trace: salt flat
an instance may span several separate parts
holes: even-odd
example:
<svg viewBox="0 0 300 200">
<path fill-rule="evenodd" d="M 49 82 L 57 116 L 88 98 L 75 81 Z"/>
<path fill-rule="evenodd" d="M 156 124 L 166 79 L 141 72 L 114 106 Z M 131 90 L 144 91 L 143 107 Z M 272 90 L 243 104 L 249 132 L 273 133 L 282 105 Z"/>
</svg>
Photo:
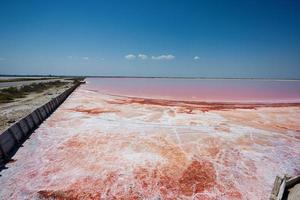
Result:
<svg viewBox="0 0 300 200">
<path fill-rule="evenodd" d="M 300 170 L 300 106 L 292 104 L 268 106 L 245 105 L 241 106 L 230 105 L 194 103 L 186 101 L 151 99 L 113 95 L 92 89 L 89 83 L 78 88 L 32 135 L 14 157 L 15 161 L 8 164 L 8 169 L 2 171 L 0 181 L 0 199 L 127 199 L 255 199 L 267 199 L 270 194 L 274 180 L 276 175 L 286 173 L 290 175 L 299 174 Z"/>
</svg>

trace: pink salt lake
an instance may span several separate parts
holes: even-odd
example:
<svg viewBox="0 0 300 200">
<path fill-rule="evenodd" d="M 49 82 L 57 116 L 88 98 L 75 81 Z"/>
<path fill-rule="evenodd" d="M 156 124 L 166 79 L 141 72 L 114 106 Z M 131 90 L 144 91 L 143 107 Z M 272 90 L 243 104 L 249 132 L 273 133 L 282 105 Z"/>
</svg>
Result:
<svg viewBox="0 0 300 200">
<path fill-rule="evenodd" d="M 13 158 L 17 161 L 7 164 L 8 169 L 1 171 L 0 184 L 0 199 L 252 199 L 268 199 L 276 175 L 288 174 L 295 175 L 300 173 L 300 81 L 211 80 L 189 79 L 146 79 L 88 78 L 86 84 L 79 87 L 32 135 Z"/>
<path fill-rule="evenodd" d="M 210 79 L 192 79 L 160 78 L 104 78 L 100 79 L 94 78 L 88 78 L 89 88 L 105 93 L 118 95 L 142 97 L 148 98 L 182 100 L 193 101 L 220 102 L 289 102 L 300 102 L 300 81 L 284 80 L 250 80 Z"/>
</svg>

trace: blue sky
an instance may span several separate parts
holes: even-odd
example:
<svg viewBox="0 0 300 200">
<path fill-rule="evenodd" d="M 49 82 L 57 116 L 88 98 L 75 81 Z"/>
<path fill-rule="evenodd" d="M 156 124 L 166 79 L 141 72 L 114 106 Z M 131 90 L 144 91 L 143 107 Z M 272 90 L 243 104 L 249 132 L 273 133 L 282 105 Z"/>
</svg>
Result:
<svg viewBox="0 0 300 200">
<path fill-rule="evenodd" d="M 30 1 L 0 0 L 0 74 L 43 74 L 76 75 L 169 76 L 234 77 L 300 78 L 300 1 L 282 0 L 272 0 L 268 1 L 258 0 L 199 1 L 154 0 L 124 1 L 120 0 L 94 1 L 88 0 L 84 1 L 72 0 Z"/>
</svg>

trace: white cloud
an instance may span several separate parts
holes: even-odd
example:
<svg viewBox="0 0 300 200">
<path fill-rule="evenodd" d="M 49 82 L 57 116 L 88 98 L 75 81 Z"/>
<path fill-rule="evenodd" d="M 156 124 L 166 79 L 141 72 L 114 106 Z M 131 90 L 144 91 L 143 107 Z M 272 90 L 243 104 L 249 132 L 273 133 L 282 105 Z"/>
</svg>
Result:
<svg viewBox="0 0 300 200">
<path fill-rule="evenodd" d="M 102 57 L 95 57 L 95 61 L 104 61 L 104 58 Z"/>
<path fill-rule="evenodd" d="M 89 60 L 89 57 L 82 57 L 83 60 Z"/>
<path fill-rule="evenodd" d="M 153 60 L 171 60 L 175 59 L 175 56 L 170 54 L 167 55 L 153 56 L 152 57 Z"/>
<path fill-rule="evenodd" d="M 143 54 L 139 54 L 138 57 L 139 58 L 143 60 L 147 59 L 149 57 L 147 55 Z"/>
<path fill-rule="evenodd" d="M 198 56 L 194 56 L 193 60 L 194 59 L 195 60 L 199 60 L 201 58 Z"/>
<path fill-rule="evenodd" d="M 7 60 L 5 58 L 1 57 L 0 56 L 0 61 L 2 61 Z"/>
<path fill-rule="evenodd" d="M 142 59 L 140 60 L 144 60 L 148 59 L 148 56 L 144 54 L 140 54 L 136 55 L 133 54 L 129 54 L 125 56 L 125 59 L 129 60 L 133 60 L 137 58 Z M 151 59 L 156 60 L 171 60 L 175 59 L 175 56 L 170 54 L 165 55 L 153 56 L 152 55 Z"/>
<path fill-rule="evenodd" d="M 137 57 L 136 56 L 132 54 L 129 54 L 125 56 L 125 59 L 129 60 L 133 60 Z"/>
<path fill-rule="evenodd" d="M 67 56 L 68 59 L 73 59 L 73 56 Z"/>
</svg>

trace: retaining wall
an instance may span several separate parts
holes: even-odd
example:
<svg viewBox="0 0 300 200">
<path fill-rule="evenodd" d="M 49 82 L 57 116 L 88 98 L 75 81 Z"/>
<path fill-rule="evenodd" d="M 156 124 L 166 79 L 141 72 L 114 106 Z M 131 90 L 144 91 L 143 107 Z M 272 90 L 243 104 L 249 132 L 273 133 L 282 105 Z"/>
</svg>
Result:
<svg viewBox="0 0 300 200">
<path fill-rule="evenodd" d="M 62 104 L 66 99 L 81 83 L 78 83 L 65 91 L 42 106 L 36 109 L 31 113 L 14 124 L 6 130 L 0 135 L 0 167 L 5 165 L 17 151 L 19 148 L 26 140 L 36 128 L 56 110 L 58 106 Z"/>
</svg>

